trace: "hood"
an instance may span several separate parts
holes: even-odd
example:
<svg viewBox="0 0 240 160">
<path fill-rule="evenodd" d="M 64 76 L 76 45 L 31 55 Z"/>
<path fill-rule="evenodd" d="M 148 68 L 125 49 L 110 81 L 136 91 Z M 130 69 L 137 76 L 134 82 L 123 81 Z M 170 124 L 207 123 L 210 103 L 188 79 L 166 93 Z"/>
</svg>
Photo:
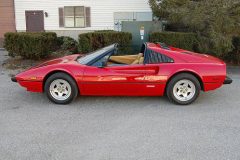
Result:
<svg viewBox="0 0 240 160">
<path fill-rule="evenodd" d="M 18 80 L 33 81 L 43 81 L 43 79 L 47 73 L 52 72 L 50 71 L 55 71 L 55 69 L 56 69 L 70 73 L 70 72 L 67 71 L 67 68 L 71 68 L 71 67 L 72 66 L 67 64 L 71 64 L 79 66 L 81 66 L 76 60 L 78 56 L 83 56 L 78 54 L 76 55 L 72 55 L 59 58 L 48 61 L 33 67 L 18 74 L 14 77 Z M 36 79 L 32 79 L 31 77 L 36 77 Z M 69 66 L 70 66 L 70 67 L 66 67 Z M 64 65 L 65 63 L 66 65 Z M 82 67 L 78 67 L 80 68 Z M 84 68 L 83 66 L 82 68 Z"/>
<path fill-rule="evenodd" d="M 83 55 L 80 54 L 74 54 L 76 55 L 71 55 L 55 59 L 48 61 L 33 67 L 33 68 L 30 69 L 37 68 L 50 65 L 61 64 L 67 64 L 75 62 L 75 61 L 77 58 L 78 57 Z"/>
</svg>

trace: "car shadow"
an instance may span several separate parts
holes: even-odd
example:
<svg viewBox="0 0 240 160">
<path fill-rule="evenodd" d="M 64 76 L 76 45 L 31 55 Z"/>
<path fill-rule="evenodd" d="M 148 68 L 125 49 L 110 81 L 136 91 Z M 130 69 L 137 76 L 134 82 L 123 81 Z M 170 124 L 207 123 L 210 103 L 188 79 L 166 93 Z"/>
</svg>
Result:
<svg viewBox="0 0 240 160">
<path fill-rule="evenodd" d="M 115 106 L 113 105 L 128 106 L 146 106 L 150 104 L 158 104 L 156 105 L 163 104 L 172 104 L 168 99 L 166 96 L 81 96 L 81 95 L 77 97 L 71 104 L 95 104 L 104 105 L 108 105 Z"/>
<path fill-rule="evenodd" d="M 20 93 L 16 100 L 21 101 L 22 101 L 22 103 L 26 105 L 31 104 L 39 104 L 39 106 L 50 107 L 50 106 L 59 107 L 93 107 L 121 107 L 125 108 L 134 107 L 140 108 L 144 107 L 148 107 L 179 108 L 186 108 L 195 106 L 197 107 L 202 106 L 210 101 L 213 101 L 220 98 L 218 98 L 218 93 L 213 91 L 211 92 L 200 92 L 200 94 L 197 100 L 191 104 L 189 105 L 177 105 L 170 101 L 166 95 L 162 96 L 86 96 L 78 95 L 78 96 L 74 101 L 69 104 L 63 105 L 59 105 L 54 103 L 48 99 L 46 93 L 39 93 L 22 91 L 24 92 Z"/>
</svg>

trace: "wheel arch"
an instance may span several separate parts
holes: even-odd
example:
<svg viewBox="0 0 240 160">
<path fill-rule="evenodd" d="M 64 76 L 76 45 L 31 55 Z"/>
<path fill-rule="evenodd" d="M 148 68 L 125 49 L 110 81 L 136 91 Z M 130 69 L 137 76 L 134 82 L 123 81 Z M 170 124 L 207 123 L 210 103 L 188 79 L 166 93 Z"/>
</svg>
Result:
<svg viewBox="0 0 240 160">
<path fill-rule="evenodd" d="M 196 79 L 197 77 L 198 82 L 199 81 L 201 88 L 201 90 L 205 91 L 204 90 L 204 85 L 202 80 L 200 76 L 197 74 L 191 71 L 182 71 L 178 72 L 172 75 L 168 80 L 166 84 L 165 91 L 164 93 L 166 93 L 166 90 L 170 81 L 172 80 L 170 79 L 174 79 L 172 78 L 182 73 L 187 73 L 193 75 Z"/>
<path fill-rule="evenodd" d="M 46 82 L 48 78 L 52 75 L 56 73 L 61 73 L 59 72 L 64 73 L 68 75 L 73 78 L 73 79 L 75 82 L 78 89 L 79 94 L 80 92 L 80 90 L 78 86 L 75 78 L 69 73 L 65 71 L 59 70 L 55 70 L 50 72 L 44 77 L 44 78 L 42 86 L 44 92 L 45 92 L 45 88 L 44 90 L 45 86 L 44 88 Z"/>
</svg>

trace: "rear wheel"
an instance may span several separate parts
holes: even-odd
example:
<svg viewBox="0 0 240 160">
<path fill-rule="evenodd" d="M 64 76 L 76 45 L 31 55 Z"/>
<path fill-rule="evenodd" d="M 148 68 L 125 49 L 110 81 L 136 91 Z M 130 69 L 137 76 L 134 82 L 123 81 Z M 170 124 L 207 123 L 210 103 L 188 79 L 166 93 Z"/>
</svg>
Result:
<svg viewBox="0 0 240 160">
<path fill-rule="evenodd" d="M 200 84 L 197 78 L 190 74 L 186 73 L 181 73 L 172 78 L 167 87 L 167 95 L 169 99 L 175 103 L 183 105 L 186 105 L 191 103 L 195 101 L 199 95 L 201 88 Z"/>
<path fill-rule="evenodd" d="M 65 104 L 69 103 L 74 100 L 77 96 L 78 95 L 78 91 L 76 83 L 72 77 L 65 73 L 55 73 L 48 78 L 45 84 L 45 90 L 49 99 L 55 103 L 60 104 Z"/>
</svg>

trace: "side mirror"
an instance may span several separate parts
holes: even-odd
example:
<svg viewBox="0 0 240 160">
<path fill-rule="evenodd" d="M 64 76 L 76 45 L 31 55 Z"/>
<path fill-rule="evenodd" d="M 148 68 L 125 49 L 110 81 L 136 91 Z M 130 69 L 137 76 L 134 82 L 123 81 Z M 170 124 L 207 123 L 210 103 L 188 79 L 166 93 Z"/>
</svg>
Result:
<svg viewBox="0 0 240 160">
<path fill-rule="evenodd" d="M 105 68 L 107 65 L 107 61 L 105 60 L 102 61 L 102 66 L 100 67 L 97 68 Z"/>
</svg>

